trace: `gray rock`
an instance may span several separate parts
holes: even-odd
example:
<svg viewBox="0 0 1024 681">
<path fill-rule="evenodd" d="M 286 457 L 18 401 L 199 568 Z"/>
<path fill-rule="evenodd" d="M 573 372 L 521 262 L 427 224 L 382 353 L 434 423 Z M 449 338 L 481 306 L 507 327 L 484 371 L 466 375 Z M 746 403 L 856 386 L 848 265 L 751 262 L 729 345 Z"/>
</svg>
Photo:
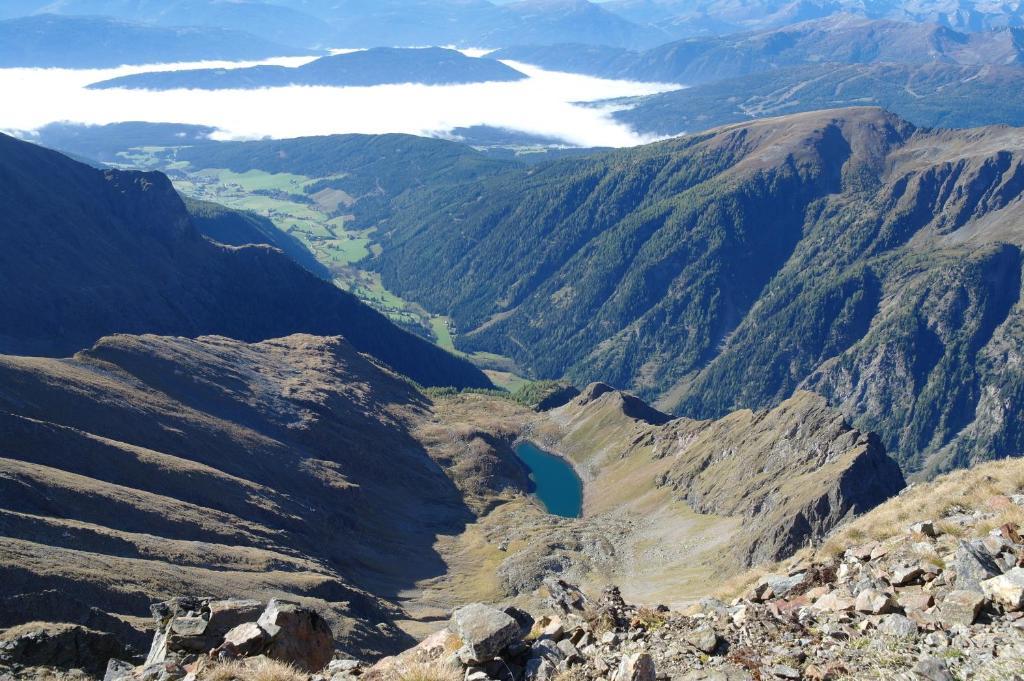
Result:
<svg viewBox="0 0 1024 681">
<path fill-rule="evenodd" d="M 708 625 L 702 625 L 685 634 L 685 640 L 703 653 L 712 654 L 718 646 L 719 642 L 719 637 L 713 628 Z"/>
<path fill-rule="evenodd" d="M 774 665 L 767 668 L 767 671 L 774 676 L 778 678 L 792 679 L 799 680 L 802 676 L 799 670 L 786 665 Z"/>
<path fill-rule="evenodd" d="M 953 566 L 957 575 L 956 589 L 981 592 L 980 582 L 999 575 L 1001 570 L 993 558 L 984 547 L 980 541 L 961 541 L 956 552 Z"/>
<path fill-rule="evenodd" d="M 255 622 L 249 622 L 238 625 L 227 633 L 220 648 L 229 650 L 234 653 L 243 656 L 250 656 L 258 654 L 268 640 L 268 634 Z"/>
<path fill-rule="evenodd" d="M 564 639 L 558 642 L 557 647 L 561 654 L 564 661 L 571 665 L 581 662 L 583 658 L 579 650 L 568 639 Z"/>
<path fill-rule="evenodd" d="M 957 625 L 963 626 L 973 624 L 984 602 L 984 595 L 978 591 L 962 590 L 956 590 L 949 593 L 939 607 L 939 613 L 943 623 L 949 627 Z"/>
<path fill-rule="evenodd" d="M 934 524 L 930 521 L 921 521 L 923 522 L 914 523 L 910 528 L 911 532 L 929 537 L 936 537 L 938 534 Z"/>
<path fill-rule="evenodd" d="M 898 638 L 908 638 L 917 637 L 919 630 L 918 624 L 903 615 L 895 614 L 891 614 L 883 617 L 881 622 L 878 627 L 880 632 L 885 635 Z"/>
<path fill-rule="evenodd" d="M 925 657 L 916 664 L 913 670 L 916 675 L 928 681 L 954 681 L 954 677 L 951 675 L 943 661 L 934 657 Z"/>
<path fill-rule="evenodd" d="M 134 669 L 134 665 L 128 662 L 114 658 L 108 661 L 103 681 L 120 681 L 128 678 L 132 676 Z"/>
<path fill-rule="evenodd" d="M 273 659 L 292 664 L 303 671 L 316 672 L 324 668 L 333 657 L 334 649 L 333 635 L 327 622 L 315 611 L 295 603 L 272 599 L 256 623 L 267 635 L 270 640 L 263 653 Z"/>
<path fill-rule="evenodd" d="M 555 666 L 546 659 L 540 658 L 532 658 L 527 663 L 524 670 L 524 677 L 525 681 L 548 681 L 554 678 L 557 670 Z"/>
<path fill-rule="evenodd" d="M 981 582 L 982 591 L 986 597 L 1010 611 L 1024 610 L 1024 568 L 1016 567 L 1004 574 Z"/>
<path fill-rule="evenodd" d="M 505 648 L 519 639 L 521 635 L 519 623 L 506 613 L 479 603 L 458 608 L 453 614 L 449 623 L 449 630 L 459 636 L 463 641 L 463 645 L 458 654 L 464 664 L 476 664 L 491 661 Z"/>
<path fill-rule="evenodd" d="M 624 656 L 620 664 L 613 677 L 612 681 L 656 681 L 656 677 L 655 666 L 652 657 L 646 653 L 639 653 Z"/>
<path fill-rule="evenodd" d="M 873 589 L 865 589 L 858 594 L 855 603 L 855 609 L 860 612 L 876 615 L 890 613 L 895 609 L 896 605 L 891 596 L 883 592 Z"/>
</svg>

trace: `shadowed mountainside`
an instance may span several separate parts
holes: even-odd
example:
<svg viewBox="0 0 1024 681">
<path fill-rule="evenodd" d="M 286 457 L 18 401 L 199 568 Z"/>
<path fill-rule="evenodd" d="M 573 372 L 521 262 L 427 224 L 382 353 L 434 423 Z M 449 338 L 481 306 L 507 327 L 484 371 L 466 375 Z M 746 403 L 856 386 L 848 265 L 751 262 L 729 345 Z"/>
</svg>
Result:
<svg viewBox="0 0 1024 681">
<path fill-rule="evenodd" d="M 875 431 L 908 472 L 941 470 L 977 460 L 1024 453 L 1024 434 L 1018 426 L 1024 377 L 1016 360 L 1022 350 L 1021 282 L 1022 136 L 1018 129 L 997 127 L 963 131 L 922 131 L 879 109 L 861 108 L 803 114 L 743 124 L 629 150 L 517 169 L 453 187 L 427 187 L 400 197 L 383 230 L 384 253 L 374 262 L 390 289 L 453 317 L 463 349 L 505 353 L 540 376 L 568 376 L 578 382 L 601 380 L 630 388 L 679 414 L 711 418 L 742 407 L 762 408 L 777 404 L 802 386 L 822 394 L 863 430 Z"/>
<path fill-rule="evenodd" d="M 457 534 L 504 489 L 523 489 L 526 479 L 507 446 L 469 433 L 454 439 L 448 429 L 430 430 L 432 404 L 406 381 L 357 352 L 343 339 L 299 335 L 250 345 L 216 336 L 193 340 L 147 336 L 112 336 L 69 360 L 0 356 L 0 566 L 4 594 L 37 594 L 58 588 L 68 598 L 138 622 L 152 601 L 182 593 L 260 597 L 286 594 L 324 608 L 341 639 L 350 650 L 383 651 L 408 641 L 396 629 L 373 625 L 398 619 L 399 611 L 387 601 L 418 580 L 446 571 L 433 546 L 437 534 Z M 83 609 L 83 613 L 53 614 L 67 620 L 96 613 Z"/>
<path fill-rule="evenodd" d="M 191 336 L 214 333 L 249 341 L 302 332 L 344 335 L 349 342 L 425 385 L 490 386 L 485 376 L 472 365 L 399 328 L 349 294 L 303 270 L 280 251 L 266 246 L 225 247 L 203 239 L 167 178 L 163 174 L 94 169 L 40 147 L 0 135 L 0 204 L 4 207 L 3 230 L 5 247 L 0 252 L 0 319 L 0 350 L 21 354 L 62 355 L 87 346 L 106 334 L 147 332 Z"/>
</svg>

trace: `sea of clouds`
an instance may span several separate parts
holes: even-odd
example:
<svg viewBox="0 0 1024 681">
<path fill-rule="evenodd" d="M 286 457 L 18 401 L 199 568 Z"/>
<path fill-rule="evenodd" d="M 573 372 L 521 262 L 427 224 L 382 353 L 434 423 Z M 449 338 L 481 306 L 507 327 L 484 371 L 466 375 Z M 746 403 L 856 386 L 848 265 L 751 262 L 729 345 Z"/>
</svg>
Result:
<svg viewBox="0 0 1024 681">
<path fill-rule="evenodd" d="M 614 80 L 550 71 L 512 61 L 504 62 L 530 77 L 522 81 L 436 86 L 410 84 L 363 87 L 291 87 L 254 90 L 176 90 L 161 92 L 133 90 L 90 90 L 85 87 L 101 80 L 148 71 L 166 71 L 193 68 L 235 68 L 260 64 L 299 66 L 312 58 L 285 58 L 254 62 L 210 62 L 121 67 L 116 69 L 88 70 L 16 68 L 0 70 L 0 91 L 5 93 L 5 103 L 0 109 L 0 131 L 31 131 L 53 122 L 104 124 L 126 121 L 164 122 L 203 125 L 217 128 L 216 139 L 284 138 L 341 133 L 377 133 L 398 132 L 422 135 L 445 135 L 454 128 L 485 125 L 550 137 L 578 146 L 631 146 L 652 140 L 613 120 L 614 106 L 580 105 L 615 98 L 653 94 L 679 88 L 675 85 Z M 466 51 L 477 57 L 482 51 Z"/>
</svg>

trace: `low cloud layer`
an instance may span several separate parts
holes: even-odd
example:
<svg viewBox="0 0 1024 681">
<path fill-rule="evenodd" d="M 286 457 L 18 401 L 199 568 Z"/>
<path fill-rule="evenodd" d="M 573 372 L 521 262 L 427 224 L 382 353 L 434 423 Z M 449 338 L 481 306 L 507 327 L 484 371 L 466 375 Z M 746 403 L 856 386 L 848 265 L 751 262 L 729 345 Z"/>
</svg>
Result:
<svg viewBox="0 0 1024 681">
<path fill-rule="evenodd" d="M 423 135 L 438 135 L 462 126 L 487 125 L 552 137 L 580 146 L 632 146 L 649 140 L 610 118 L 611 109 L 574 104 L 614 98 L 651 94 L 676 88 L 672 85 L 611 80 L 547 71 L 523 63 L 504 62 L 530 76 L 519 82 L 440 86 L 410 84 L 367 87 L 292 87 L 257 90 L 204 91 L 180 90 L 161 92 L 114 90 L 86 90 L 85 86 L 105 79 L 147 71 L 250 66 L 254 64 L 214 62 L 125 67 L 101 70 L 36 69 L 0 69 L 0 91 L 5 92 L 5 104 L 0 110 L 0 129 L 28 131 L 55 122 L 99 124 L 127 121 L 188 123 L 216 127 L 220 139 L 282 138 L 323 134 L 400 132 Z M 309 58 L 284 58 L 260 62 L 294 66 L 306 63 Z"/>
</svg>

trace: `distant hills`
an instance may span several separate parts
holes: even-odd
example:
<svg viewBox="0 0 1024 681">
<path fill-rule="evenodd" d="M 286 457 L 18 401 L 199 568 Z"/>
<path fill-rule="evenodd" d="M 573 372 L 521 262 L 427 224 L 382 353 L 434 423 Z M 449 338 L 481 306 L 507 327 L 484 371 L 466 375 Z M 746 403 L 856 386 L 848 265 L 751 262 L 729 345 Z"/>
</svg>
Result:
<svg viewBox="0 0 1024 681">
<path fill-rule="evenodd" d="M 264 66 L 236 69 L 205 69 L 144 73 L 115 78 L 90 85 L 95 89 L 119 88 L 159 90 L 178 89 L 248 89 L 294 85 L 317 86 L 367 86 L 399 83 L 450 84 L 521 80 L 527 76 L 495 60 L 468 57 L 455 50 L 440 48 L 375 48 L 364 51 L 323 57 L 299 67 Z"/>
<path fill-rule="evenodd" d="M 630 101 L 628 107 L 613 114 L 616 119 L 643 133 L 659 135 L 676 135 L 764 117 L 848 106 L 874 105 L 883 107 L 918 125 L 932 127 L 968 128 L 996 124 L 1024 126 L 1024 68 L 1013 66 L 969 66 L 940 63 L 918 64 L 823 64 L 790 67 L 723 80 Z"/>
<path fill-rule="evenodd" d="M 7 320 L 0 332 L 0 352 L 40 355 L 66 356 L 110 333 L 158 333 L 186 336 L 217 334 L 250 341 L 303 332 L 345 336 L 352 345 L 425 385 L 490 386 L 485 376 L 468 363 L 399 328 L 349 294 L 304 270 L 276 249 L 265 246 L 227 247 L 203 239 L 167 178 L 159 173 L 100 171 L 34 145 L 0 135 L 0 203 L 4 208 L 4 248 L 0 254 L 0 317 Z"/>
<path fill-rule="evenodd" d="M 918 65 L 930 63 L 1007 66 L 1024 64 L 1024 29 L 1004 29 L 981 33 L 962 33 L 938 25 L 864 19 L 850 15 L 836 15 L 824 19 L 804 22 L 778 29 L 735 35 L 693 38 L 672 42 L 641 52 L 604 48 L 582 48 L 578 45 L 523 46 L 506 48 L 490 54 L 491 58 L 518 60 L 547 68 L 607 77 L 673 82 L 694 85 L 800 65 L 819 65 L 823 63 L 860 64 L 894 63 Z"/>
<path fill-rule="evenodd" d="M 959 131 L 924 131 L 876 108 L 858 108 L 810 113 L 754 122 L 628 150 L 507 170 L 473 181 L 412 191 L 390 209 L 381 255 L 373 263 L 389 289 L 453 317 L 463 350 L 505 353 L 540 376 L 568 376 L 580 384 L 596 378 L 630 387 L 677 414 L 699 417 L 776 404 L 798 388 L 814 389 L 853 418 L 858 427 L 876 431 L 907 471 L 946 469 L 1003 452 L 1024 451 L 1019 422 L 1024 376 L 1013 358 L 1024 350 L 1020 306 L 1024 212 L 1024 132 L 1004 127 Z"/>
<path fill-rule="evenodd" d="M 141 64 L 209 60 L 252 60 L 278 56 L 300 56 L 311 52 L 273 42 L 242 31 L 208 27 L 182 27 L 166 28 L 101 17 L 72 17 L 47 14 L 0 21 L 0 67 L 108 68 L 128 64 Z"/>
</svg>

